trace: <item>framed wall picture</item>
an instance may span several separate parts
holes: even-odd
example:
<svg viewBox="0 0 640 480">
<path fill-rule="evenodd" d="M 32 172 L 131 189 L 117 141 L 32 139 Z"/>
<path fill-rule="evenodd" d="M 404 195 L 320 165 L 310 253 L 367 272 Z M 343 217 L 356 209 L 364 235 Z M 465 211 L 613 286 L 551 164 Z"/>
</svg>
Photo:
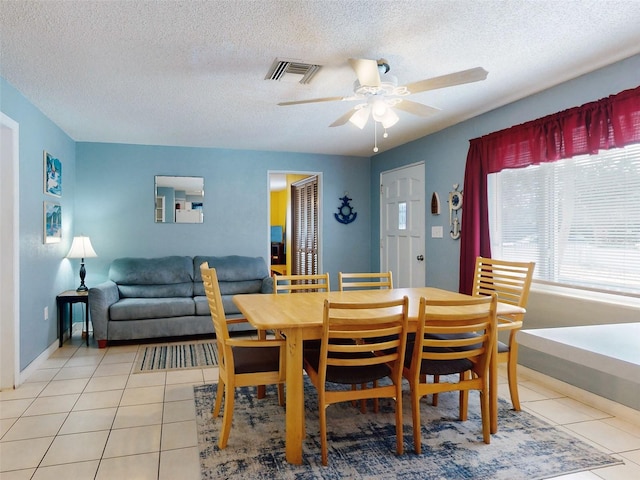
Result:
<svg viewBox="0 0 640 480">
<path fill-rule="evenodd" d="M 47 194 L 58 197 L 62 197 L 62 164 L 60 160 L 54 157 L 48 152 L 44 151 L 43 157 L 44 169 L 44 192 Z"/>
<path fill-rule="evenodd" d="M 58 203 L 44 201 L 43 218 L 44 242 L 45 244 L 52 243 L 57 243 L 61 241 L 62 235 L 62 222 L 61 205 Z"/>
</svg>

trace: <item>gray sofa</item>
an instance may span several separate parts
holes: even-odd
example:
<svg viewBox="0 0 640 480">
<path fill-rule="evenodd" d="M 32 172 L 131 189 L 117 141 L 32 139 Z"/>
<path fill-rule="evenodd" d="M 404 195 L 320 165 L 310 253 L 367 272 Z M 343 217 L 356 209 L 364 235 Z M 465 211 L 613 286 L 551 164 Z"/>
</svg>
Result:
<svg viewBox="0 0 640 480">
<path fill-rule="evenodd" d="M 273 281 L 263 257 L 233 256 L 217 257 L 209 256 L 171 256 L 159 258 L 121 258 L 114 260 L 110 266 L 108 280 L 89 290 L 89 305 L 94 335 L 100 349 L 106 347 L 110 340 L 131 340 L 209 334 L 215 334 L 200 274 L 200 265 L 207 261 L 210 267 L 216 268 L 225 312 L 227 318 L 243 317 L 231 299 L 236 294 L 273 293 Z M 247 324 L 230 324 L 230 330 L 252 328 Z"/>
</svg>

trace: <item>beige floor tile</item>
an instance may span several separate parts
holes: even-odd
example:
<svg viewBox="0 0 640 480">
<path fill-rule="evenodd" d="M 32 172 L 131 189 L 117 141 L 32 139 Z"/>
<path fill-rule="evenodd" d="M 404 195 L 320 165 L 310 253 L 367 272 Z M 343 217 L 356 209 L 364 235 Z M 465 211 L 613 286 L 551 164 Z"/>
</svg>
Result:
<svg viewBox="0 0 640 480">
<path fill-rule="evenodd" d="M 162 451 L 160 455 L 160 463 L 159 480 L 173 480 L 177 479 L 184 480 L 200 480 L 201 477 L 199 455 L 198 447 L 191 447 L 182 449 Z"/>
<path fill-rule="evenodd" d="M 0 391 L 0 401 L 21 399 L 36 398 L 48 384 L 48 382 L 34 382 L 32 383 L 26 383 L 22 385 L 16 389 L 6 390 Z"/>
<path fill-rule="evenodd" d="M 166 384 L 195 383 L 204 383 L 203 369 L 184 369 L 186 370 L 170 371 L 167 372 L 167 377 Z"/>
<path fill-rule="evenodd" d="M 117 407 L 111 407 L 113 408 L 96 409 L 80 411 L 73 411 L 69 413 L 60 430 L 59 434 L 63 435 L 66 434 L 106 430 L 110 430 L 115 418 Z"/>
<path fill-rule="evenodd" d="M 164 396 L 164 385 L 160 386 L 155 386 L 135 388 L 125 388 L 120 404 L 122 406 L 139 405 L 153 403 L 159 403 L 163 402 Z"/>
<path fill-rule="evenodd" d="M 94 377 L 98 377 L 118 375 L 128 375 L 131 371 L 132 367 L 132 363 L 113 363 L 111 364 L 102 362 L 97 368 L 94 373 Z"/>
<path fill-rule="evenodd" d="M 89 380 L 88 376 L 87 378 L 69 379 L 62 381 L 51 381 L 45 388 L 40 395 L 40 398 L 45 397 L 56 396 L 70 394 L 82 393 Z"/>
<path fill-rule="evenodd" d="M 36 471 L 35 467 L 30 469 L 20 470 L 15 470 L 10 472 L 6 472 L 0 473 L 0 480 L 31 480 Z"/>
<path fill-rule="evenodd" d="M 74 356 L 66 363 L 65 368 L 93 367 L 97 367 L 101 362 L 103 358 L 102 356 L 92 355 L 84 355 L 80 356 Z"/>
<path fill-rule="evenodd" d="M 206 368 L 208 369 L 203 369 L 203 371 L 204 383 L 209 384 L 218 382 L 219 374 L 218 368 Z"/>
<path fill-rule="evenodd" d="M 190 447 L 197 447 L 197 429 L 195 420 L 191 420 L 189 421 L 185 421 L 163 424 L 162 431 L 161 451 Z"/>
<path fill-rule="evenodd" d="M 40 369 L 57 369 L 61 368 L 65 365 L 69 358 L 67 357 L 58 357 L 52 356 L 46 360 L 41 364 Z"/>
<path fill-rule="evenodd" d="M 162 423 L 163 403 L 158 403 L 156 404 L 150 404 L 130 406 L 119 407 L 116 416 L 113 427 L 115 429 L 149 425 L 157 425 Z"/>
<path fill-rule="evenodd" d="M 98 365 L 82 366 L 70 366 L 68 365 L 60 369 L 60 370 L 53 379 L 55 381 L 59 380 L 76 379 L 87 379 L 91 377 Z"/>
<path fill-rule="evenodd" d="M 11 442 L 0 442 L 0 472 L 33 468 L 38 466 L 54 439 L 54 437 L 42 437 L 35 439 L 22 440 Z"/>
<path fill-rule="evenodd" d="M 59 431 L 67 416 L 67 413 L 56 413 L 58 414 L 42 415 L 19 418 L 2 438 L 2 442 L 44 437 L 48 437 L 55 436 Z"/>
<path fill-rule="evenodd" d="M 72 409 L 80 396 L 79 394 L 69 394 L 67 395 L 62 395 L 47 397 L 40 397 L 34 400 L 24 413 L 26 416 L 68 412 Z"/>
<path fill-rule="evenodd" d="M 69 464 L 48 466 L 39 468 L 32 480 L 58 480 L 62 479 L 67 480 L 85 480 L 92 479 L 95 477 L 99 464 L 99 460 L 92 460 L 94 461 L 78 462 Z"/>
<path fill-rule="evenodd" d="M 0 402 L 0 419 L 11 418 L 15 418 L 21 416 L 29 407 L 35 400 L 31 398 L 24 399 L 8 400 Z"/>
<path fill-rule="evenodd" d="M 559 476 L 557 477 L 552 477 L 556 480 L 603 480 L 598 476 L 596 474 L 589 471 L 581 472 L 572 474 Z"/>
<path fill-rule="evenodd" d="M 158 452 L 160 449 L 161 431 L 162 429 L 161 425 L 150 425 L 146 426 L 120 429 L 111 431 L 103 456 L 105 458 L 117 457 L 147 453 Z"/>
<path fill-rule="evenodd" d="M 0 419 L 0 439 L 1 441 L 3 437 L 18 419 L 19 417 L 17 418 L 12 418 Z"/>
<path fill-rule="evenodd" d="M 109 351 L 103 358 L 101 365 L 121 363 L 128 363 L 132 364 L 136 357 L 136 352 L 113 352 Z"/>
<path fill-rule="evenodd" d="M 528 402 L 526 406 L 530 411 L 534 411 L 556 423 L 562 424 L 566 424 L 586 421 L 594 419 L 592 417 L 561 402 L 559 399 L 550 399 L 533 402 Z"/>
<path fill-rule="evenodd" d="M 640 437 L 640 424 L 633 423 L 627 419 L 623 418 L 619 418 L 611 417 L 613 418 L 604 419 L 605 423 L 609 424 L 626 432 L 635 436 Z"/>
<path fill-rule="evenodd" d="M 640 449 L 637 449 L 639 450 L 635 450 L 626 452 L 620 454 L 625 460 L 625 462 L 630 461 L 640 466 Z"/>
<path fill-rule="evenodd" d="M 42 466 L 56 465 L 100 459 L 104 450 L 109 435 L 109 431 L 100 431 L 63 435 L 58 435 L 54 440 L 42 461 Z"/>
<path fill-rule="evenodd" d="M 594 419 L 606 419 L 611 417 L 611 415 L 607 413 L 592 407 L 584 403 L 568 397 L 565 397 L 554 400 L 578 412 Z"/>
<path fill-rule="evenodd" d="M 143 373 L 133 374 L 129 376 L 127 384 L 127 388 L 134 388 L 139 387 L 152 386 L 165 385 L 166 381 L 166 372 L 147 372 Z"/>
<path fill-rule="evenodd" d="M 117 407 L 123 394 L 123 390 L 108 390 L 110 391 L 96 392 L 90 392 L 81 394 L 77 403 L 73 409 L 74 411 L 104 408 Z"/>
<path fill-rule="evenodd" d="M 142 480 L 157 480 L 159 469 L 159 452 L 145 454 L 105 459 L 101 461 L 95 480 L 131 479 Z M 173 477 L 182 480 L 183 476 Z"/>
<path fill-rule="evenodd" d="M 632 462 L 626 462 L 625 464 L 593 470 L 594 473 L 603 480 L 635 480 L 640 479 L 640 466 Z M 616 456 L 616 457 L 624 460 L 622 457 Z"/>
<path fill-rule="evenodd" d="M 91 378 L 84 390 L 85 393 L 112 390 L 123 390 L 128 382 L 129 376 L 127 375 L 112 375 L 114 376 L 95 377 Z"/>
<path fill-rule="evenodd" d="M 58 368 L 49 368 L 45 369 L 40 369 L 34 372 L 26 379 L 25 383 L 42 382 L 47 382 L 53 379 L 60 369 Z"/>
<path fill-rule="evenodd" d="M 165 394 L 164 401 L 168 402 L 184 400 L 189 400 L 193 401 L 194 397 L 194 390 L 192 384 L 178 384 L 174 385 L 166 385 L 165 390 Z"/>
<path fill-rule="evenodd" d="M 191 420 L 195 420 L 195 405 L 193 400 L 180 400 L 182 401 L 167 402 L 164 405 L 163 423 L 167 423 Z"/>
<path fill-rule="evenodd" d="M 640 438 L 617 428 L 601 420 L 595 420 L 591 421 L 583 422 L 568 425 L 564 425 L 567 429 L 573 431 L 610 450 L 617 453 L 640 449 Z"/>
</svg>

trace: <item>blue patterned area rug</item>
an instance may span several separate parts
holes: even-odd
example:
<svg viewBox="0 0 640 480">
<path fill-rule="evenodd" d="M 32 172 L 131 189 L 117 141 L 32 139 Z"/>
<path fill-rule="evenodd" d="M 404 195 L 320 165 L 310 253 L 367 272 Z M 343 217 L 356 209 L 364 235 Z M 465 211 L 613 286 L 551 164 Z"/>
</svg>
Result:
<svg viewBox="0 0 640 480">
<path fill-rule="evenodd" d="M 137 353 L 135 364 L 134 373 L 163 371 L 175 369 L 188 369 L 214 367 L 218 365 L 217 343 L 214 341 L 212 342 L 174 343 L 149 346 L 140 346 Z"/>
<path fill-rule="evenodd" d="M 276 387 L 268 386 L 266 399 L 257 400 L 254 387 L 237 389 L 233 423 L 227 448 L 221 451 L 216 445 L 222 421 L 211 416 L 217 385 L 194 386 L 202 479 L 372 479 L 422 479 L 525 480 L 540 479 L 617 464 L 619 460 L 579 440 L 524 411 L 513 412 L 508 403 L 501 400 L 499 407 L 499 432 L 491 436 L 491 445 L 485 445 L 482 440 L 478 395 L 471 393 L 468 421 L 458 422 L 458 393 L 440 394 L 438 407 L 433 407 L 423 399 L 421 412 L 422 426 L 422 455 L 416 455 L 413 447 L 410 404 L 408 394 L 403 397 L 405 454 L 399 457 L 395 453 L 395 424 L 392 402 L 385 399 L 380 400 L 380 412 L 362 414 L 348 403 L 333 405 L 327 410 L 329 458 L 326 468 L 321 463 L 316 389 L 305 379 L 306 438 L 303 445 L 303 465 L 295 466 L 287 463 L 285 456 L 284 408 L 278 405 Z"/>
</svg>

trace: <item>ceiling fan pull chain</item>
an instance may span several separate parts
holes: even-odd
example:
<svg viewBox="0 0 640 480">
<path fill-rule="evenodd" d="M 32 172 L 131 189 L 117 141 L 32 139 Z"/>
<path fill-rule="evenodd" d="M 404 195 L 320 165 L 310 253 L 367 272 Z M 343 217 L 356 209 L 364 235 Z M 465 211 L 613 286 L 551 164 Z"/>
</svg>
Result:
<svg viewBox="0 0 640 480">
<path fill-rule="evenodd" d="M 374 145 L 373 152 L 376 153 L 378 152 L 377 139 L 377 121 L 374 121 Z"/>
</svg>

